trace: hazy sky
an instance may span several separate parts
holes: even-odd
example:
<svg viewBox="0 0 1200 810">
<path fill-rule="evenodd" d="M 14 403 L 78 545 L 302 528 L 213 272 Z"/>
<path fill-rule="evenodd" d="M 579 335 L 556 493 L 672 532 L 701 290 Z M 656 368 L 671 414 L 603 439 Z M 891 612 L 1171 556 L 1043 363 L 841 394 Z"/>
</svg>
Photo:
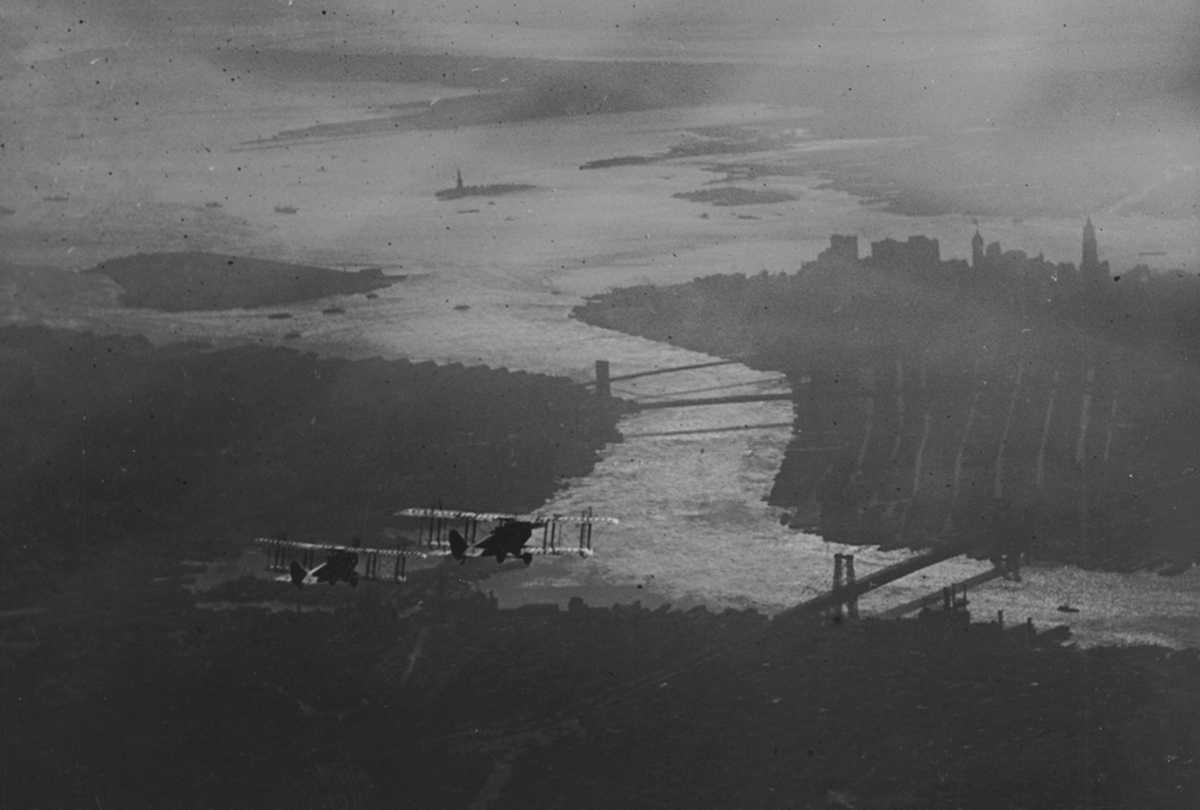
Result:
<svg viewBox="0 0 1200 810">
<path fill-rule="evenodd" d="M 344 0 L 330 4 L 313 0 L 8 0 L 0 10 L 0 101 L 7 113 L 4 125 L 29 144 L 74 113 L 83 131 L 135 114 L 154 128 L 175 110 L 235 110 L 254 92 L 274 92 L 315 78 L 276 76 L 258 86 L 234 69 L 228 54 L 277 49 L 342 54 L 446 53 L 465 56 L 740 63 L 735 80 L 725 81 L 705 103 L 728 104 L 748 99 L 787 108 L 814 107 L 822 112 L 813 124 L 834 137 L 868 137 L 915 134 L 934 139 L 982 129 L 995 135 L 984 175 L 968 150 L 930 158 L 949 186 L 988 184 L 1015 191 L 1038 182 L 1076 199 L 1094 196 L 1106 207 L 1168 185 L 1163 206 L 1178 216 L 1198 196 L 1191 179 L 1182 189 L 1175 178 L 1198 175 L 1200 147 L 1200 4 L 1192 0 L 1051 0 L 894 2 L 658 0 L 599 2 L 592 0 Z M 30 158 L 0 150 L 0 175 L 8 182 Z M 355 91 L 330 76 L 323 93 L 345 106 Z M 247 138 L 231 119 L 230 140 Z M 313 123 L 298 110 L 295 127 Z"/>
<path fill-rule="evenodd" d="M 1188 0 L 1156 0 L 1147 4 L 1115 0 L 1017 0 L 1001 3 L 972 0 L 927 0 L 915 3 L 770 0 L 649 0 L 610 2 L 575 0 L 419 0 L 352 0 L 329 4 L 312 0 L 215 0 L 199 3 L 188 0 L 10 0 L 1 12 L 0 45 L 6 58 L 4 85 L 12 85 L 34 62 L 83 49 L 164 41 L 214 57 L 221 39 L 231 48 L 262 46 L 403 52 L 414 49 L 571 58 L 720 59 L 772 64 L 843 66 L 863 79 L 906 93 L 920 82 L 939 110 L 988 98 L 992 108 L 1028 119 L 1078 112 L 1085 105 L 1094 116 L 1115 105 L 1137 103 L 1141 116 L 1195 116 L 1200 106 L 1200 5 Z"/>
<path fill-rule="evenodd" d="M 0 45 L 6 58 L 5 81 L 13 81 L 18 66 L 81 49 L 122 45 L 130 40 L 170 43 L 208 53 L 222 37 L 230 47 L 260 46 L 387 50 L 428 49 L 566 58 L 629 57 L 683 59 L 713 58 L 779 64 L 844 64 L 847 68 L 892 67 L 877 81 L 903 83 L 919 65 L 923 77 L 952 82 L 956 74 L 983 70 L 993 76 L 989 86 L 974 91 L 1004 99 L 1044 98 L 1049 111 L 1062 99 L 1055 76 L 1073 70 L 1088 74 L 1077 79 L 1145 95 L 1168 96 L 1194 114 L 1200 104 L 1200 5 L 1188 0 L 1156 0 L 1146 3 L 1111 0 L 1016 0 L 1000 3 L 977 0 L 927 0 L 915 3 L 770 0 L 649 0 L 613 2 L 574 0 L 421 0 L 351 0 L 328 4 L 314 0 L 215 0 L 199 3 L 188 0 L 10 0 L 1 12 Z"/>
</svg>

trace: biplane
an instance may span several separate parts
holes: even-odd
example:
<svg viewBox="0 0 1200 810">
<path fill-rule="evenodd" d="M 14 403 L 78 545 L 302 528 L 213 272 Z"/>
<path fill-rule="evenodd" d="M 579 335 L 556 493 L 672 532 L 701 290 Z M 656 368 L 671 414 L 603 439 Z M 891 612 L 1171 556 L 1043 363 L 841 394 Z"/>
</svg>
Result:
<svg viewBox="0 0 1200 810">
<path fill-rule="evenodd" d="M 291 582 L 298 587 L 327 581 L 331 586 L 342 580 L 355 587 L 361 579 L 385 579 L 383 560 L 390 558 L 394 561 L 392 579 L 397 582 L 406 580 L 404 559 L 409 556 L 428 557 L 427 553 L 410 549 L 363 548 L 357 538 L 349 545 L 307 543 L 289 540 L 285 537 L 273 538 L 258 538 L 254 541 L 266 547 L 265 552 L 268 556 L 267 570 L 287 573 L 277 577 L 278 581 Z M 300 558 L 288 561 L 290 554 L 297 552 Z M 364 562 L 365 568 L 361 573 L 358 568 L 360 560 Z M 325 559 L 318 561 L 320 553 Z"/>
<path fill-rule="evenodd" d="M 530 564 L 534 555 L 541 554 L 557 555 L 576 553 L 585 558 L 593 555 L 592 543 L 593 527 L 598 524 L 617 524 L 619 519 L 594 515 L 590 509 L 583 510 L 579 515 L 565 515 L 557 513 L 522 515 L 438 509 L 413 508 L 394 513 L 399 516 L 420 518 L 422 522 L 419 538 L 428 538 L 430 547 L 447 550 L 456 559 L 463 563 L 467 557 L 493 557 L 501 564 L 510 556 Z M 578 546 L 565 542 L 565 525 L 578 524 Z M 480 523 L 496 524 L 482 540 L 478 539 Z M 541 529 L 540 545 L 529 545 L 536 529 Z M 455 527 L 456 523 L 461 525 L 462 531 Z"/>
<path fill-rule="evenodd" d="M 597 524 L 618 524 L 617 518 L 595 516 L 589 508 L 578 515 L 546 514 L 522 515 L 427 508 L 415 508 L 395 512 L 397 516 L 420 519 L 416 542 L 402 548 L 363 548 L 356 538 L 351 545 L 306 543 L 280 538 L 258 538 L 256 542 L 266 547 L 269 570 L 285 573 L 277 578 L 302 587 L 307 584 L 347 582 L 354 588 L 360 579 L 403 581 L 407 579 L 407 560 L 449 556 L 464 563 L 467 557 L 494 557 L 499 564 L 512 557 L 530 564 L 534 556 L 576 554 L 585 558 L 593 555 L 592 543 L 593 527 Z M 579 526 L 577 545 L 566 539 L 566 525 Z M 483 539 L 478 539 L 481 524 L 494 524 Z M 540 529 L 540 544 L 534 541 L 534 532 Z"/>
</svg>

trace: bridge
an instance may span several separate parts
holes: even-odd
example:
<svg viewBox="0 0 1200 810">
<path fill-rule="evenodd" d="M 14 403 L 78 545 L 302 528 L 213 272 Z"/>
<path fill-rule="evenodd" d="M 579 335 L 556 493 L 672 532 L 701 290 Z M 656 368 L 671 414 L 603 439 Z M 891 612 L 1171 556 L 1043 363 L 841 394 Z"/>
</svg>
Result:
<svg viewBox="0 0 1200 810">
<path fill-rule="evenodd" d="M 740 363 L 740 360 L 723 360 L 654 369 L 614 376 L 610 372 L 610 363 L 605 360 L 596 360 L 596 380 L 585 385 L 595 388 L 598 397 L 620 402 L 622 408 L 631 412 L 661 409 L 777 401 L 795 401 L 796 395 L 795 391 L 728 395 L 701 397 L 688 397 L 665 395 L 649 401 L 619 400 L 612 395 L 611 383 L 659 375 Z M 871 396 L 870 392 L 860 390 L 855 386 L 846 386 L 838 394 L 850 398 Z M 742 383 L 724 387 L 740 387 L 754 383 Z M 787 379 L 781 376 L 775 379 L 780 381 Z"/>
<path fill-rule="evenodd" d="M 773 401 L 790 401 L 794 398 L 792 392 L 774 392 L 686 398 L 666 396 L 650 401 L 617 400 L 612 394 L 611 383 L 665 374 L 729 365 L 738 364 L 740 360 L 722 360 L 647 370 L 614 376 L 610 375 L 610 363 L 605 360 L 596 360 L 596 379 L 588 386 L 594 386 L 598 397 L 620 401 L 622 409 L 633 412 L 647 410 Z"/>
<path fill-rule="evenodd" d="M 969 550 L 966 543 L 953 543 L 923 553 L 878 570 L 860 579 L 855 579 L 853 573 L 853 555 L 836 555 L 834 585 L 831 591 L 800 603 L 777 614 L 776 618 L 784 619 L 819 613 L 848 605 L 852 616 L 857 612 L 857 598 L 889 583 L 934 565 L 965 553 Z M 843 563 L 849 557 L 848 571 Z"/>
<path fill-rule="evenodd" d="M 783 610 L 774 618 L 785 619 L 816 615 L 833 610 L 847 612 L 851 618 L 857 618 L 857 599 L 868 592 L 929 567 L 972 551 L 969 543 L 959 542 L 935 548 L 868 574 L 860 579 L 855 576 L 853 554 L 836 554 L 833 590 Z M 619 400 L 623 409 L 633 412 L 662 409 L 776 401 L 796 401 L 796 392 L 790 391 L 698 397 L 666 396 L 650 401 Z M 885 619 L 899 617 L 946 599 L 949 593 L 949 608 L 957 607 L 954 594 L 962 592 L 964 607 L 966 589 L 1003 576 L 1011 569 L 1006 564 L 953 584 L 942 592 L 931 594 L 892 608 L 882 614 Z M 612 398 L 611 383 L 645 377 L 739 363 L 735 358 L 642 371 L 612 376 L 608 360 L 597 360 L 595 385 L 597 396 Z M 647 436 L 707 432 L 720 432 L 769 427 L 786 427 L 789 423 L 775 423 L 770 425 L 754 425 L 642 434 Z M 852 384 L 840 387 L 839 394 L 848 398 L 871 397 L 876 393 Z"/>
</svg>

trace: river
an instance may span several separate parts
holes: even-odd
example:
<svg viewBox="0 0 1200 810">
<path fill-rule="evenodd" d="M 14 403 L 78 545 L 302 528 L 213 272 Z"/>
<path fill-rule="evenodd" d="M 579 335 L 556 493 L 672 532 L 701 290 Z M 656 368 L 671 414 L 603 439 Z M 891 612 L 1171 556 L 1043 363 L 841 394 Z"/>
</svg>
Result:
<svg viewBox="0 0 1200 810">
<path fill-rule="evenodd" d="M 643 411 L 626 416 L 618 426 L 626 440 L 607 447 L 591 475 L 569 482 L 544 510 L 570 514 L 586 507 L 620 519 L 620 525 L 599 527 L 594 538 L 597 555 L 586 562 L 574 557 L 538 560 L 528 570 L 514 565 L 483 583 L 506 606 L 545 601 L 564 603 L 577 594 L 593 605 L 638 599 L 648 605 L 752 607 L 771 614 L 826 590 L 831 583 L 834 553 L 854 553 L 859 576 L 908 557 L 911 553 L 832 544 L 780 524 L 780 511 L 764 503 L 792 433 L 793 406 L 785 400 Z M 480 282 L 478 289 L 457 278 L 451 300 L 472 302 L 461 328 L 434 329 L 409 298 L 390 293 L 389 316 L 370 320 L 397 325 L 368 331 L 344 324 L 338 327 L 371 338 L 372 345 L 426 345 L 425 357 L 463 362 L 481 357 L 514 368 L 563 374 L 586 382 L 597 358 L 610 361 L 613 376 L 710 362 L 718 358 L 590 326 L 569 318 L 570 298 L 528 291 L 499 306 L 493 285 Z M 1021 582 L 997 579 L 968 594 L 976 619 L 992 619 L 1002 610 L 1008 623 L 1032 619 L 1037 626 L 1068 625 L 1081 645 L 1150 643 L 1176 647 L 1200 645 L 1200 570 L 1168 578 L 1149 572 L 1122 574 L 1087 571 L 1068 566 L 1038 565 L 1024 569 Z M 613 382 L 613 395 L 634 400 L 789 390 L 780 376 L 732 363 Z M 882 611 L 989 569 L 988 563 L 958 557 L 869 593 L 859 604 L 864 615 Z M 424 282 L 437 289 L 443 282 L 431 278 Z"/>
</svg>

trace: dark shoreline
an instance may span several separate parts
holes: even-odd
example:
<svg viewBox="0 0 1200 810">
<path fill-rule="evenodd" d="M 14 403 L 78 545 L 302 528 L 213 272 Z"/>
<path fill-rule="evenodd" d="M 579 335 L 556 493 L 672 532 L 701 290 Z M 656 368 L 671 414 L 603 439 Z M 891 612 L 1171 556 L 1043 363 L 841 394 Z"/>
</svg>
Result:
<svg viewBox="0 0 1200 810">
<path fill-rule="evenodd" d="M 548 604 L 503 611 L 459 579 L 455 563 L 423 572 L 402 586 L 379 583 L 303 590 L 254 579 L 234 580 L 200 597 L 231 609 L 205 610 L 174 579 L 152 588 L 103 589 L 153 571 L 153 557 L 91 570 L 91 585 L 41 600 L 50 610 L 22 619 L 39 646 L 3 652 L 16 666 L 5 699 L 21 744 L 9 750 L 12 797 L 69 802 L 93 795 L 127 806 L 161 806 L 185 792 L 190 806 L 313 806 L 340 801 L 362 806 L 466 807 L 487 797 L 498 807 L 829 807 L 840 802 L 879 808 L 936 807 L 952 800 L 976 808 L 1190 808 L 1200 792 L 1200 773 L 1187 748 L 1200 704 L 1200 662 L 1195 651 L 1172 652 L 1149 647 L 1074 649 L 1064 628 L 1037 633 L 946 616 L 907 621 L 769 620 L 753 611 L 649 610 L 636 604 L 600 609 L 575 600 L 567 611 Z M 279 602 L 296 608 L 273 613 L 252 606 Z M 69 757 L 78 780 L 58 778 Z M 107 609 L 78 611 L 101 597 Z M 75 747 L 58 746 L 69 727 Z"/>
<path fill-rule="evenodd" d="M 54 559 L 82 566 L 107 544 L 142 535 L 181 532 L 211 536 L 208 546 L 190 549 L 190 558 L 225 554 L 230 543 L 285 532 L 295 540 L 346 540 L 355 533 L 370 541 L 393 522 L 393 510 L 442 502 L 447 507 L 520 512 L 537 508 L 569 478 L 587 474 L 604 445 L 619 440 L 615 415 L 580 385 L 561 379 L 500 369 L 316 356 L 285 348 L 246 346 L 218 350 L 197 343 L 155 347 L 142 337 L 104 336 L 35 327 L 0 327 L 3 415 L 0 447 L 9 461 L 0 480 L 0 537 L 13 565 L 33 578 L 8 584 L 6 602 L 46 581 Z"/>
</svg>

